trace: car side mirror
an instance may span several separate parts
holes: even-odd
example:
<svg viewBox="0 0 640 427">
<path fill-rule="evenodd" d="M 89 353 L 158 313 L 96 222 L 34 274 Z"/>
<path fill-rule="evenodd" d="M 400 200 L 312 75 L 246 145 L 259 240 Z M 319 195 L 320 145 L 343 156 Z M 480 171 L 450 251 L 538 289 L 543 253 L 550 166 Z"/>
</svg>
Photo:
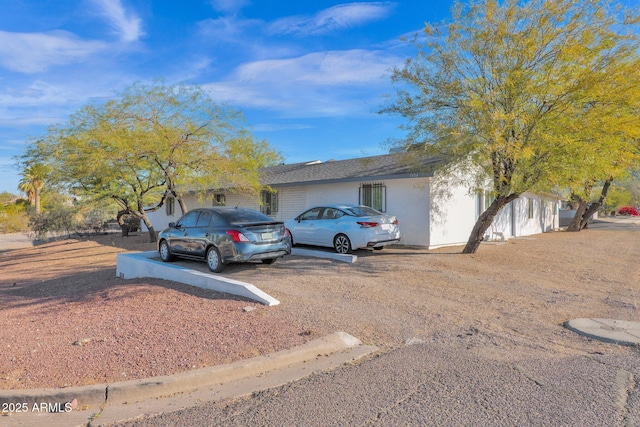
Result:
<svg viewBox="0 0 640 427">
<path fill-rule="evenodd" d="M 176 225 L 175 222 L 171 222 L 168 224 L 169 228 L 175 228 Z"/>
</svg>

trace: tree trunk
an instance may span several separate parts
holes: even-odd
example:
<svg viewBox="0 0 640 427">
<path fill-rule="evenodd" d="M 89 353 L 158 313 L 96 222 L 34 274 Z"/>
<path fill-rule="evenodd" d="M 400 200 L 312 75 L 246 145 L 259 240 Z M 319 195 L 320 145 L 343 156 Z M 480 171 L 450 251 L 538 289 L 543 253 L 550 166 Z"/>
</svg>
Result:
<svg viewBox="0 0 640 427">
<path fill-rule="evenodd" d="M 484 240 L 484 235 L 486 231 L 491 225 L 498 212 L 506 205 L 510 202 L 518 198 L 520 194 L 512 194 L 508 196 L 500 196 L 494 200 L 491 204 L 479 217 L 462 252 L 466 254 L 475 253 L 483 240 Z"/>
<path fill-rule="evenodd" d="M 605 181 L 598 201 L 591 204 L 587 210 L 585 201 L 580 200 L 581 207 L 584 202 L 584 207 L 581 212 L 577 211 L 569 226 L 567 227 L 567 231 L 572 231 L 576 232 L 586 228 L 588 228 L 588 223 L 590 219 L 598 210 L 603 204 L 608 192 L 610 186 L 613 180 L 613 176 Z"/>
<path fill-rule="evenodd" d="M 188 209 L 185 202 L 183 197 L 179 196 L 176 195 L 176 198 L 179 204 L 181 211 L 182 216 L 188 212 Z"/>
<path fill-rule="evenodd" d="M 157 240 L 156 234 L 153 226 L 151 222 L 148 217 L 144 215 L 143 221 L 148 230 L 149 235 L 150 239 L 150 242 L 156 242 Z"/>
<path fill-rule="evenodd" d="M 145 224 L 146 226 L 147 224 L 149 236 L 150 238 L 150 242 L 157 242 L 157 239 L 155 231 L 153 227 L 149 221 L 149 223 L 148 225 L 146 221 Z"/>
<path fill-rule="evenodd" d="M 148 230 L 149 236 L 150 238 L 150 242 L 156 242 L 157 240 L 156 234 L 153 225 L 150 220 L 143 207 L 138 211 L 133 213 L 143 221 Z"/>
<path fill-rule="evenodd" d="M 582 222 L 583 216 L 587 209 L 587 203 L 581 197 L 576 195 L 572 195 L 571 199 L 578 202 L 578 207 L 575 214 L 570 223 L 567 227 L 566 231 L 571 231 L 573 232 L 582 230 Z"/>
<path fill-rule="evenodd" d="M 41 213 L 41 198 L 40 194 L 41 190 L 40 189 L 36 187 L 34 193 L 35 215 L 40 215 Z"/>
<path fill-rule="evenodd" d="M 117 221 L 121 229 L 122 235 L 121 237 L 128 237 L 129 229 L 128 231 L 128 226 L 124 221 L 124 215 L 128 213 L 128 211 L 126 210 L 122 210 L 117 212 Z"/>
</svg>

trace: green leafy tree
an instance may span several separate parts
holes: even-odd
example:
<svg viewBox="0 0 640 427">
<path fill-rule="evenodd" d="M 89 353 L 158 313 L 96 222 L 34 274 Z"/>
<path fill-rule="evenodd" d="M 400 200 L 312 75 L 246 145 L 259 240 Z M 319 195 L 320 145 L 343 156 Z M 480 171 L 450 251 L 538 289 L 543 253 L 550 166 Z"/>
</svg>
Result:
<svg viewBox="0 0 640 427">
<path fill-rule="evenodd" d="M 572 110 L 567 110 L 567 131 L 577 136 L 578 143 L 566 149 L 576 161 L 568 162 L 560 175 L 562 183 L 567 184 L 570 191 L 570 199 L 578 204 L 575 215 L 566 231 L 579 231 L 587 227 L 590 219 L 602 206 L 607 197 L 613 182 L 625 178 L 640 159 L 640 128 L 638 124 L 640 89 L 640 61 L 636 60 L 622 61 L 615 67 L 608 67 L 607 74 L 601 77 L 605 84 L 595 86 L 590 92 L 591 99 L 583 104 L 576 104 Z M 599 196 L 592 196 L 592 190 L 597 184 L 601 184 Z"/>
<path fill-rule="evenodd" d="M 448 167 L 461 171 L 471 189 L 484 187 L 488 177 L 494 200 L 478 218 L 463 252 L 474 253 L 496 215 L 503 207 L 526 191 L 549 190 L 555 187 L 582 164 L 581 148 L 601 145 L 599 126 L 612 119 L 609 101 L 613 98 L 629 104 L 635 101 L 623 93 L 637 83 L 637 37 L 624 25 L 637 23 L 636 17 L 621 14 L 610 1 L 582 2 L 568 0 L 486 1 L 455 4 L 452 22 L 439 26 L 427 25 L 421 35 L 413 40 L 418 55 L 406 61 L 404 66 L 393 71 L 392 80 L 398 87 L 396 97 L 381 111 L 401 115 L 407 119 L 408 138 L 401 143 L 412 147 L 409 156 L 438 154 L 448 160 Z M 616 131 L 617 139 L 622 140 L 638 126 L 638 117 L 626 117 L 628 124 Z M 619 81 L 623 69 L 631 72 L 629 81 Z"/>
<path fill-rule="evenodd" d="M 625 179 L 621 181 L 621 184 L 625 189 L 629 193 L 630 197 L 629 205 L 640 208 L 640 170 L 636 169 L 631 171 L 629 175 Z"/>
<path fill-rule="evenodd" d="M 51 172 L 50 179 L 86 202 L 108 199 L 115 201 L 118 207 L 117 217 L 124 235 L 129 232 L 124 217 L 131 215 L 141 220 L 148 229 L 151 241 L 155 241 L 155 231 L 147 213 L 161 208 L 168 196 L 175 196 L 184 213 L 187 209 L 183 196 L 188 191 L 202 191 L 226 184 L 257 193 L 259 186 L 256 169 L 276 161 L 280 157 L 264 142 L 256 142 L 245 127 L 241 115 L 229 108 L 216 105 L 200 87 L 170 86 L 157 83 L 153 85 L 136 84 L 126 89 L 118 98 L 101 105 L 87 105 L 74 114 L 66 125 L 50 129 L 46 137 L 32 143 L 23 157 L 24 162 L 34 159 L 44 159 Z"/>
<path fill-rule="evenodd" d="M 607 198 L 602 202 L 602 207 L 605 212 L 612 212 L 618 209 L 623 206 L 627 206 L 632 204 L 632 195 L 630 191 L 625 187 L 620 185 L 621 186 L 612 186 L 608 191 Z"/>
<path fill-rule="evenodd" d="M 215 104 L 201 87 L 184 85 L 168 86 L 160 83 L 154 85 L 134 84 L 122 94 L 119 108 L 131 128 L 135 128 L 148 157 L 162 173 L 167 193 L 177 200 L 183 214 L 188 210 L 184 198 L 186 192 L 194 191 L 203 193 L 211 189 L 224 186 L 244 193 L 257 194 L 261 186 L 257 172 L 259 168 L 279 162 L 281 158 L 265 141 L 255 141 L 250 133 L 245 129 L 242 114 L 227 107 Z"/>
</svg>

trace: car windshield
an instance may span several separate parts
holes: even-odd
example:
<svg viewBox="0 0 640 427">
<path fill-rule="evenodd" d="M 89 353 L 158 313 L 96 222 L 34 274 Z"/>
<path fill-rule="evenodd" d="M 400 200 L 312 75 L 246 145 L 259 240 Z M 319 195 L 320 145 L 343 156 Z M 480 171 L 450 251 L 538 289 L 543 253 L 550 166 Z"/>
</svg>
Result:
<svg viewBox="0 0 640 427">
<path fill-rule="evenodd" d="M 384 214 L 379 211 L 375 209 L 365 206 L 359 206 L 355 207 L 349 207 L 347 210 L 357 217 L 374 216 L 382 215 Z"/>
<path fill-rule="evenodd" d="M 226 210 L 221 210 L 217 212 L 229 223 L 236 224 L 248 223 L 265 222 L 274 222 L 271 218 L 259 212 L 251 210 L 245 209 L 230 209 Z"/>
</svg>

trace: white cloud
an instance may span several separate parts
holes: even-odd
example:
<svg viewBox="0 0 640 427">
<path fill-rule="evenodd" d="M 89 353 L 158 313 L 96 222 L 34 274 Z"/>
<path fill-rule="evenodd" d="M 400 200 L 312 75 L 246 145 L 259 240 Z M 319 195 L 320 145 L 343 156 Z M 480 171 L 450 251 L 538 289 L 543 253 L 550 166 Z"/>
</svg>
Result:
<svg viewBox="0 0 640 427">
<path fill-rule="evenodd" d="M 237 79 L 243 82 L 282 83 L 291 84 L 300 83 L 329 86 L 354 85 L 365 85 L 378 82 L 383 75 L 393 66 L 398 64 L 399 58 L 382 53 L 363 50 L 349 50 L 347 51 L 334 51 L 311 53 L 297 58 L 285 59 L 263 60 L 241 65 L 235 74 Z"/>
<path fill-rule="evenodd" d="M 99 8 L 101 13 L 111 24 L 119 35 L 121 40 L 127 42 L 132 42 L 137 40 L 144 35 L 142 28 L 141 19 L 132 13 L 127 14 L 120 0 L 89 0 Z"/>
<path fill-rule="evenodd" d="M 212 0 L 211 3 L 213 8 L 218 11 L 223 13 L 234 14 L 236 13 L 245 6 L 249 4 L 249 1 L 245 0 Z"/>
<path fill-rule="evenodd" d="M 231 42 L 242 41 L 244 37 L 244 33 L 246 29 L 253 25 L 253 21 L 249 20 L 240 20 L 230 17 L 222 17 L 214 19 L 208 19 L 198 23 L 199 30 L 202 35 L 219 44 Z"/>
<path fill-rule="evenodd" d="M 20 89 L 13 89 L 0 93 L 0 105 L 10 106 L 13 108 L 50 106 L 55 105 L 69 105 L 87 98 L 86 88 L 77 88 L 80 90 L 75 90 L 68 87 L 61 86 L 48 83 L 42 80 L 36 80 Z"/>
<path fill-rule="evenodd" d="M 59 123 L 63 122 L 66 118 L 61 115 L 60 117 L 48 116 L 40 116 L 36 115 L 32 112 L 28 117 L 8 117 L 6 118 L 0 117 L 0 127 L 20 127 L 43 126 L 48 126 L 55 123 Z"/>
<path fill-rule="evenodd" d="M 108 43 L 97 40 L 84 40 L 67 31 L 58 30 L 47 32 L 35 33 L 24 33 L 0 31 L 0 65 L 10 70 L 29 74 L 42 72 L 55 65 L 63 65 L 80 62 L 112 47 Z M 131 42 L 138 40 L 143 34 L 141 27 L 141 20 L 133 14 L 127 14 L 122 5 L 120 0 L 88 0 L 98 7 L 99 11 L 110 23 L 115 29 L 122 41 Z"/>
<path fill-rule="evenodd" d="M 0 91 L 0 131 L 6 139 L 5 133 L 9 129 L 15 129 L 20 128 L 31 135 L 41 133 L 45 127 L 54 124 L 65 123 L 73 112 L 82 106 L 93 101 L 101 101 L 109 99 L 113 96 L 113 90 L 119 82 L 126 81 L 126 76 L 118 75 L 111 79 L 105 79 L 94 73 L 95 79 L 71 79 L 62 82 L 37 80 L 10 87 L 3 87 Z"/>
<path fill-rule="evenodd" d="M 45 33 L 16 33 L 0 31 L 0 62 L 5 68 L 15 71 L 26 73 L 35 73 L 43 71 L 53 65 L 61 65 L 79 61 L 104 49 L 107 45 L 98 41 L 85 41 L 81 40 L 71 33 L 64 31 L 53 31 Z"/>
<path fill-rule="evenodd" d="M 264 132 L 273 132 L 287 130 L 300 130 L 313 129 L 314 127 L 313 125 L 301 123 L 278 124 L 274 123 L 262 123 L 251 126 L 253 131 Z"/>
<path fill-rule="evenodd" d="M 400 64 L 403 59 L 380 52 L 373 52 L 362 50 L 350 50 L 308 54 L 296 58 L 258 61 L 241 65 L 226 81 L 204 85 L 217 102 L 226 102 L 246 108 L 267 108 L 291 116 L 304 117 L 370 113 L 379 101 L 374 100 L 389 82 L 384 77 L 392 66 Z"/>
<path fill-rule="evenodd" d="M 327 33 L 346 28 L 359 26 L 369 22 L 381 19 L 387 16 L 395 6 L 395 2 L 360 2 L 339 5 L 323 10 L 312 16 L 294 16 L 280 19 L 273 22 L 269 27 L 270 32 L 276 34 L 293 34 L 310 35 Z"/>
</svg>

